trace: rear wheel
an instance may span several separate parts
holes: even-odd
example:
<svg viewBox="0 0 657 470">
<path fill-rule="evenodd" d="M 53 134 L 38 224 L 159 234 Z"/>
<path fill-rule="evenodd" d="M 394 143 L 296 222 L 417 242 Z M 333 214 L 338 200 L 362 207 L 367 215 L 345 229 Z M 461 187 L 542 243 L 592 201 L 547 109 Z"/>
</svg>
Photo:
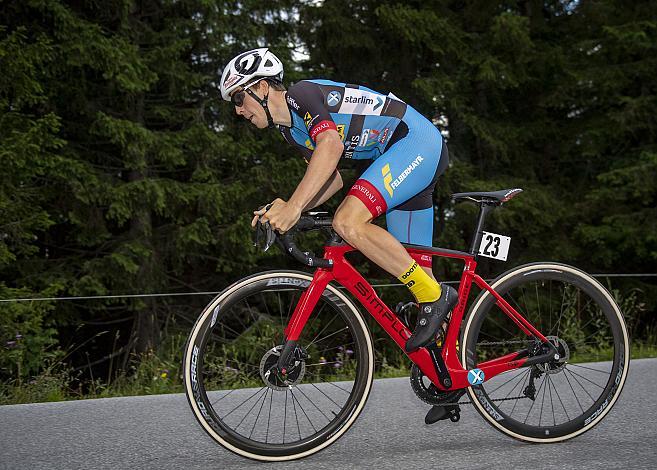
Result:
<svg viewBox="0 0 657 470">
<path fill-rule="evenodd" d="M 218 443 L 239 455 L 263 461 L 288 460 L 303 457 L 325 448 L 346 432 L 362 410 L 370 391 L 373 375 L 373 349 L 369 331 L 353 303 L 331 284 L 325 290 L 297 342 L 294 367 L 281 377 L 276 366 L 284 341 L 283 332 L 300 297 L 313 279 L 309 274 L 293 271 L 258 273 L 237 283 L 213 300 L 202 313 L 191 333 L 185 349 L 184 364 L 185 391 L 195 416 L 207 433 Z"/>
<path fill-rule="evenodd" d="M 502 432 L 517 439 L 535 442 L 555 442 L 572 438 L 592 428 L 610 411 L 620 394 L 627 375 L 629 363 L 629 340 L 622 314 L 608 291 L 589 275 L 573 267 L 552 263 L 537 263 L 519 267 L 501 276 L 491 285 L 502 297 L 553 343 L 559 352 L 559 360 L 508 371 L 467 390 L 476 408 L 489 423 Z M 467 370 L 476 369 L 479 363 L 527 348 L 533 356 L 546 351 L 539 342 L 527 337 L 509 317 L 505 315 L 488 292 L 484 292 L 476 300 L 464 324 L 462 358 Z"/>
</svg>

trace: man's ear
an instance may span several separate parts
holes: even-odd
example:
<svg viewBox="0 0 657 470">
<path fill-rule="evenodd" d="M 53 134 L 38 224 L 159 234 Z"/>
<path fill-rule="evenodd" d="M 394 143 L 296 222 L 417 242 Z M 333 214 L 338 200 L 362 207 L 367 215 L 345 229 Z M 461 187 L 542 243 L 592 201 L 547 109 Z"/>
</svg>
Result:
<svg viewBox="0 0 657 470">
<path fill-rule="evenodd" d="M 270 87 L 268 81 L 264 79 L 257 83 L 257 88 L 262 94 L 262 96 L 267 96 L 270 90 Z"/>
</svg>

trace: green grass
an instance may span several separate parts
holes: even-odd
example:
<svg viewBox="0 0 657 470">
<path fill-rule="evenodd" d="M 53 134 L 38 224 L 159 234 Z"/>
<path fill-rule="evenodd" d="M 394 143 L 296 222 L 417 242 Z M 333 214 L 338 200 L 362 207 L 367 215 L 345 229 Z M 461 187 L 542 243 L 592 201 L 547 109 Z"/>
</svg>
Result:
<svg viewBox="0 0 657 470">
<path fill-rule="evenodd" d="M 108 384 L 98 379 L 86 383 L 85 390 L 71 388 L 71 372 L 49 369 L 28 382 L 20 383 L 0 384 L 0 405 L 114 397 L 175 393 L 184 392 L 180 376 L 181 372 L 180 361 L 176 358 L 162 359 L 154 354 L 144 356 L 130 372 L 121 374 Z M 384 358 L 376 363 L 375 378 L 385 378 L 408 377 L 410 373 L 410 363 L 395 357 L 392 364 Z M 657 343 L 651 340 L 632 342 L 632 359 L 657 358 Z M 571 362 L 582 362 L 610 360 L 612 351 L 596 351 L 585 354 L 581 353 L 571 358 Z M 260 386 L 259 381 L 241 385 Z"/>
</svg>

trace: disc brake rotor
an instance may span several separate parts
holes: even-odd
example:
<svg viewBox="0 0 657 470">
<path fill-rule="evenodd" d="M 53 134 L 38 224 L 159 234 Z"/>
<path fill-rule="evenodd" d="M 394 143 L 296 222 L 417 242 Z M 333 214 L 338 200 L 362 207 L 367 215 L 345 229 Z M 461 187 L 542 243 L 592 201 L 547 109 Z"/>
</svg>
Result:
<svg viewBox="0 0 657 470">
<path fill-rule="evenodd" d="M 283 346 L 280 345 L 268 350 L 264 355 L 260 363 L 260 375 L 265 384 L 270 388 L 275 390 L 282 391 L 301 382 L 305 374 L 306 368 L 304 359 L 295 359 L 292 367 L 288 369 L 286 374 L 282 375 L 278 369 L 278 362 Z"/>
<path fill-rule="evenodd" d="M 547 336 L 546 338 L 555 346 L 559 354 L 559 359 L 543 364 L 536 364 L 536 366 L 539 370 L 548 374 L 554 374 L 562 371 L 567 364 L 570 357 L 570 351 L 566 341 L 556 336 Z"/>
</svg>

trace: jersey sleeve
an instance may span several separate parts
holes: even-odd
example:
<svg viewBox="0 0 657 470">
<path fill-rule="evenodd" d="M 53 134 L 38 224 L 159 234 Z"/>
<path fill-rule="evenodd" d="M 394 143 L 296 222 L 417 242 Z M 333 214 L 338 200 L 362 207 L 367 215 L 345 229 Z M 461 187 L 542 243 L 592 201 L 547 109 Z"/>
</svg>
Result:
<svg viewBox="0 0 657 470">
<path fill-rule="evenodd" d="M 302 118 L 311 140 L 315 142 L 317 136 L 321 133 L 332 129 L 337 131 L 337 127 L 330 114 L 325 103 L 324 97 L 320 87 L 313 83 L 305 81 L 301 81 L 291 86 L 287 93 L 287 100 L 290 110 Z"/>
<path fill-rule="evenodd" d="M 291 134 L 290 129 L 285 127 L 280 126 L 279 129 L 282 135 L 286 142 L 296 148 L 303 157 L 307 164 L 312 156 L 313 151 L 309 148 L 296 141 Z"/>
</svg>

